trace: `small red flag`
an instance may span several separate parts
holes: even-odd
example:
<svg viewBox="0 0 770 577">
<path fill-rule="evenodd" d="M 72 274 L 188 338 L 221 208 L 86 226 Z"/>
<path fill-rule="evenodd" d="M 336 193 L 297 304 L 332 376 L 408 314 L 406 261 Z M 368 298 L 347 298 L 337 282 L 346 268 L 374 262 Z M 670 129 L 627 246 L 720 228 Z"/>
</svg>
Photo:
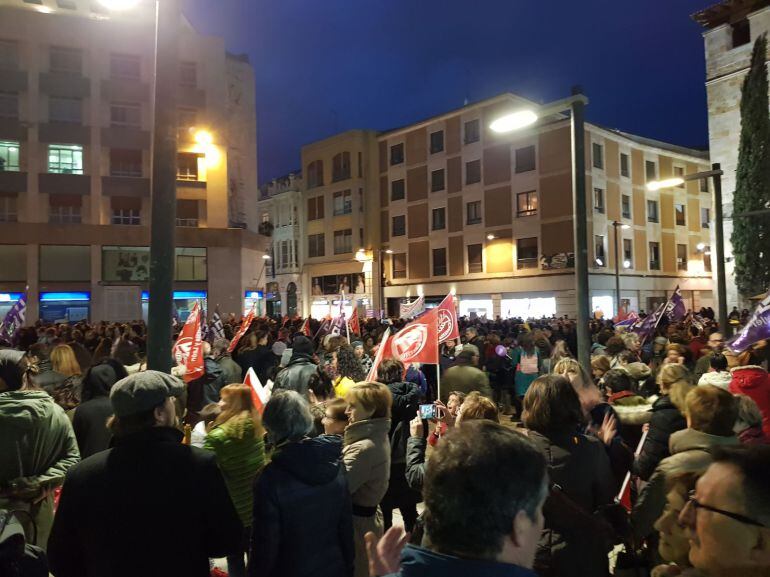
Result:
<svg viewBox="0 0 770 577">
<path fill-rule="evenodd" d="M 248 370 L 244 379 L 244 384 L 249 386 L 251 390 L 251 396 L 253 404 L 260 414 L 262 414 L 270 396 L 260 382 L 258 377 L 251 366 Z"/>
<path fill-rule="evenodd" d="M 459 328 L 453 294 L 448 294 L 439 305 L 426 313 L 421 318 L 426 318 L 435 317 L 437 326 L 437 335 L 439 344 L 451 339 L 456 339 L 460 337 Z"/>
<path fill-rule="evenodd" d="M 201 328 L 201 315 L 198 302 L 196 302 L 186 321 L 172 350 L 175 359 L 178 365 L 183 365 L 187 368 L 184 377 L 184 381 L 189 382 L 203 375 L 205 371 L 202 347 Z"/>
<path fill-rule="evenodd" d="M 308 317 L 303 323 L 298 331 L 308 337 L 311 337 L 311 332 L 309 322 L 310 318 Z"/>
<path fill-rule="evenodd" d="M 360 322 L 357 313 L 353 313 L 353 315 L 349 321 L 349 328 L 350 332 L 360 336 L 361 332 L 360 327 Z"/>
<path fill-rule="evenodd" d="M 254 307 L 252 308 L 242 322 L 240 327 L 238 331 L 234 336 L 232 340 L 228 349 L 228 352 L 232 352 L 236 348 L 237 344 L 242 337 L 248 329 L 254 319 L 255 314 Z"/>
</svg>

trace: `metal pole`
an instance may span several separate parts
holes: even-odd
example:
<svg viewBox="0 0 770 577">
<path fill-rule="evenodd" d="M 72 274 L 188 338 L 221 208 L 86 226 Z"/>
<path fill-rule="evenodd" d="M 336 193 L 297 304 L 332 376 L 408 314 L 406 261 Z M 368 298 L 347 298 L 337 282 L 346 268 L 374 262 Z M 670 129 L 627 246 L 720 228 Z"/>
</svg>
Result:
<svg viewBox="0 0 770 577">
<path fill-rule="evenodd" d="M 170 372 L 172 361 L 171 353 L 173 292 L 175 256 L 177 123 L 178 57 L 178 30 L 180 23 L 180 9 L 179 0 L 161 0 L 156 3 L 156 28 L 152 165 L 151 219 L 150 234 L 150 268 L 147 353 L 147 365 L 149 369 Z"/>
<path fill-rule="evenodd" d="M 720 329 L 727 338 L 729 329 L 726 296 L 726 278 L 725 269 L 724 246 L 723 213 L 721 182 L 721 174 L 717 173 L 713 176 L 714 190 L 714 211 L 716 251 L 716 275 L 718 312 L 717 316 Z M 716 171 L 720 171 L 720 163 L 714 163 L 711 168 Z"/>
<path fill-rule="evenodd" d="M 619 318 L 621 305 L 620 280 L 620 254 L 618 232 L 619 222 L 613 221 L 615 248 L 615 276 L 616 298 L 616 314 Z"/>
<path fill-rule="evenodd" d="M 382 249 L 378 249 L 378 276 L 377 283 L 379 295 L 379 308 L 380 316 L 379 314 L 380 321 L 384 321 L 384 316 L 383 312 L 386 308 L 384 301 L 384 288 L 382 283 L 382 279 L 384 271 L 383 258 L 383 253 Z"/>
<path fill-rule="evenodd" d="M 582 100 L 578 99 L 571 104 L 572 160 L 574 230 L 575 264 L 575 281 L 577 347 L 577 359 L 586 370 L 590 370 L 590 354 L 591 340 L 589 330 L 589 286 L 588 263 L 587 228 L 588 217 L 586 201 L 585 160 L 585 147 L 584 104 Z M 578 86 L 572 88 L 572 96 L 582 94 L 582 88 Z"/>
</svg>

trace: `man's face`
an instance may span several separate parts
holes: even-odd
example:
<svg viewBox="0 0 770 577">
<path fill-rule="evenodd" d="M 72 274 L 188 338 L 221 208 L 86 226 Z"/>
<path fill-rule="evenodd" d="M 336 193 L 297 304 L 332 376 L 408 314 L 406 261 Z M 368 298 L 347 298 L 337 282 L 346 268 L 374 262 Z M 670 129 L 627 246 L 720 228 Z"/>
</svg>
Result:
<svg viewBox="0 0 770 577">
<path fill-rule="evenodd" d="M 709 338 L 708 345 L 713 351 L 717 352 L 721 352 L 724 347 L 724 336 L 720 333 L 713 333 Z"/>
<path fill-rule="evenodd" d="M 471 329 L 466 329 L 465 334 L 466 339 L 467 341 L 471 341 L 476 335 L 475 331 Z"/>
<path fill-rule="evenodd" d="M 172 397 L 168 397 L 165 401 L 160 410 L 156 410 L 156 426 L 161 427 L 172 427 L 176 426 L 176 414 L 174 400 Z"/>
<path fill-rule="evenodd" d="M 520 563 L 523 567 L 532 568 L 544 526 L 544 517 L 542 509 L 548 492 L 544 492 L 543 498 L 535 510 L 534 520 L 527 515 L 520 512 L 517 520 L 517 524 L 519 529 L 517 536 L 521 557 Z"/>
<path fill-rule="evenodd" d="M 659 544 L 658 549 L 662 558 L 666 561 L 675 563 L 680 566 L 688 566 L 689 541 L 685 528 L 680 525 L 678 519 L 687 501 L 687 492 L 684 485 L 678 482 L 667 495 L 667 502 L 663 512 L 656 522 L 654 526 L 659 533 Z"/>
</svg>

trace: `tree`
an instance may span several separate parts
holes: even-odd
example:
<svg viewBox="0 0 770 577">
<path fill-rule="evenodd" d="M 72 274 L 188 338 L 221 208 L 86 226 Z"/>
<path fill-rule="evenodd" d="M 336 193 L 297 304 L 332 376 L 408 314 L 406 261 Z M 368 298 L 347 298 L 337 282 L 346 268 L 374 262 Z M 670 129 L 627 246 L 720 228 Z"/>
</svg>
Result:
<svg viewBox="0 0 770 577">
<path fill-rule="evenodd" d="M 768 79 L 766 69 L 767 38 L 763 33 L 754 44 L 750 69 L 742 86 L 741 113 L 741 129 L 736 184 L 733 201 L 733 215 L 770 208 L 770 138 L 770 119 L 768 99 Z M 749 297 L 770 289 L 770 214 L 734 218 L 731 239 L 735 261 L 735 281 L 742 296 Z"/>
</svg>

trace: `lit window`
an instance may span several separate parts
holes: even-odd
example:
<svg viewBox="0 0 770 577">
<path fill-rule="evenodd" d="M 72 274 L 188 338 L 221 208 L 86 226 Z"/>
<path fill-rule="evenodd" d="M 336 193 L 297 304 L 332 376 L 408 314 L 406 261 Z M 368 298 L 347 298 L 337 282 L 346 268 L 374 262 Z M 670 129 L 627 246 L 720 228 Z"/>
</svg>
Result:
<svg viewBox="0 0 770 577">
<path fill-rule="evenodd" d="M 13 141 L 4 141 L 0 140 L 0 172 L 7 171 L 19 171 L 20 167 L 19 163 L 20 147 L 20 143 Z"/>
<path fill-rule="evenodd" d="M 48 173 L 71 174 L 83 174 L 83 147 L 78 145 L 49 145 L 48 152 Z"/>
</svg>

